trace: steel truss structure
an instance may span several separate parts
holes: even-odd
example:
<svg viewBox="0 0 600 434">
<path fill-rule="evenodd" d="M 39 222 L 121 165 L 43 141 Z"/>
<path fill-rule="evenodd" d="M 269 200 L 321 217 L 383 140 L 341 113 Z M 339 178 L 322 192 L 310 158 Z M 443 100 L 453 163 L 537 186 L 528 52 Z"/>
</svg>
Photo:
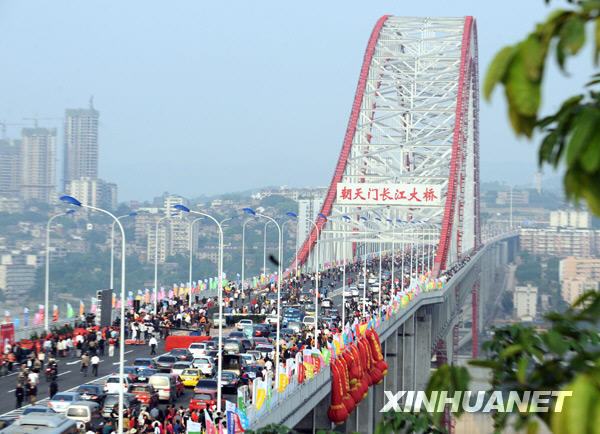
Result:
<svg viewBox="0 0 600 434">
<path fill-rule="evenodd" d="M 319 218 L 298 252 L 298 261 L 302 264 L 314 261 L 316 243 L 319 239 L 321 264 L 349 259 L 358 252 L 379 251 L 383 242 L 386 251 L 390 251 L 390 242 L 395 241 L 395 249 L 419 243 L 430 245 L 435 253 L 434 270 L 440 272 L 480 245 L 479 220 L 479 194 L 478 79 L 476 25 L 473 17 L 455 18 L 408 18 L 384 16 L 376 23 L 367 46 L 349 121 L 342 148 L 321 212 L 326 218 Z M 370 205 L 351 206 L 337 203 L 337 183 L 398 184 L 423 184 L 439 186 L 442 193 L 442 206 Z"/>
</svg>

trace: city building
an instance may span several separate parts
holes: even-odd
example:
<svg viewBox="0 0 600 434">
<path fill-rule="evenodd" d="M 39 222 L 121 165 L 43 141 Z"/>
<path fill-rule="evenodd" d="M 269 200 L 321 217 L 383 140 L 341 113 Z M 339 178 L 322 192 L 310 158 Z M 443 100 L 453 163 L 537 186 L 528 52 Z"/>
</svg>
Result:
<svg viewBox="0 0 600 434">
<path fill-rule="evenodd" d="M 514 291 L 513 296 L 513 301 L 516 318 L 522 321 L 532 321 L 536 318 L 537 312 L 537 300 L 538 288 L 530 285 L 524 286 L 517 286 Z"/>
<path fill-rule="evenodd" d="M 515 207 L 521 206 L 525 206 L 529 204 L 529 190 L 517 190 L 513 189 L 508 191 L 498 191 L 496 198 L 496 205 L 502 205 L 509 206 L 512 198 L 512 205 Z"/>
<path fill-rule="evenodd" d="M 581 257 L 592 257 L 598 254 L 598 248 L 600 244 L 600 231 L 587 229 L 559 228 L 520 228 L 520 246 L 522 250 L 535 255 L 540 255 L 562 257 L 572 256 Z"/>
<path fill-rule="evenodd" d="M 597 291 L 600 287 L 600 282 L 596 280 L 597 281 L 592 281 L 584 279 L 569 279 L 561 281 L 561 295 L 563 299 L 567 303 L 572 304 L 584 293 L 591 290 Z"/>
<path fill-rule="evenodd" d="M 48 203 L 55 200 L 56 163 L 56 129 L 36 128 L 23 128 L 20 152 L 20 172 L 21 176 L 20 189 L 22 198 L 26 200 L 38 200 Z"/>
<path fill-rule="evenodd" d="M 578 298 L 586 291 L 591 290 L 598 290 L 600 287 L 600 259 L 594 258 L 585 258 L 569 257 L 560 261 L 559 266 L 559 279 L 561 283 L 561 295 L 565 302 L 572 304 Z"/>
<path fill-rule="evenodd" d="M 36 266 L 37 260 L 36 255 L 27 255 L 15 253 L 13 254 L 4 254 L 0 256 L 0 290 L 4 292 L 6 299 L 11 300 L 15 300 L 25 297 L 35 284 L 36 274 Z"/>
<path fill-rule="evenodd" d="M 84 203 L 95 207 L 106 208 L 112 210 L 117 208 L 117 188 L 116 184 L 107 182 L 100 179 L 97 179 L 86 177 L 72 180 L 68 182 L 66 189 L 67 194 L 77 198 Z"/>
<path fill-rule="evenodd" d="M 0 196 L 7 197 L 15 197 L 19 195 L 20 177 L 20 150 L 21 142 L 17 140 L 12 140 L 4 139 L 0 141 Z"/>
<path fill-rule="evenodd" d="M 63 179 L 65 191 L 69 182 L 82 178 L 98 179 L 98 130 L 99 112 L 93 108 L 93 100 L 90 100 L 90 107 L 87 109 L 67 109 L 66 112 L 64 138 L 64 154 Z"/>
<path fill-rule="evenodd" d="M 591 217 L 590 213 L 586 211 L 566 210 L 562 210 L 558 211 L 554 211 L 550 212 L 550 227 L 557 227 L 572 228 L 587 229 L 591 227 Z"/>
<path fill-rule="evenodd" d="M 313 224 L 316 220 L 317 216 L 320 211 L 323 204 L 324 198 L 323 196 L 318 196 L 310 198 L 298 200 L 298 213 L 297 236 L 300 244 L 305 241 L 313 227 Z"/>
</svg>

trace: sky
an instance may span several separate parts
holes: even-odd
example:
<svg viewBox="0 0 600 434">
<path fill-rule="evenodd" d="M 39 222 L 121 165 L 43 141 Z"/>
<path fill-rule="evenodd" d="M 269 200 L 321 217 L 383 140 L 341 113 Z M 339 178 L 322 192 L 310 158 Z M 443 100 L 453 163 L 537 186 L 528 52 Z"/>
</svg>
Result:
<svg viewBox="0 0 600 434">
<path fill-rule="evenodd" d="M 520 39 L 550 12 L 543 0 L 425 0 L 415 1 L 353 0 L 255 1 L 175 0 L 0 0 L 0 54 L 3 66 L 0 87 L 0 121 L 24 124 L 23 118 L 40 117 L 39 126 L 61 128 L 65 108 L 87 107 L 91 94 L 100 113 L 100 176 L 119 185 L 119 200 L 146 200 L 167 191 L 189 197 L 244 190 L 268 185 L 323 186 L 329 183 L 342 143 L 366 44 L 375 21 L 382 15 L 413 16 L 474 16 L 478 22 L 480 71 L 484 71 L 497 49 Z M 482 101 L 480 135 L 482 181 L 498 180 L 513 184 L 531 183 L 536 169 L 535 143 L 517 140 L 508 126 L 503 99 L 497 92 L 491 104 Z M 551 111 L 565 97 L 578 92 L 591 72 L 591 52 L 568 64 L 573 74 L 567 78 L 551 67 L 544 96 L 544 108 Z M 8 127 L 9 136 L 18 137 L 21 126 Z"/>
</svg>

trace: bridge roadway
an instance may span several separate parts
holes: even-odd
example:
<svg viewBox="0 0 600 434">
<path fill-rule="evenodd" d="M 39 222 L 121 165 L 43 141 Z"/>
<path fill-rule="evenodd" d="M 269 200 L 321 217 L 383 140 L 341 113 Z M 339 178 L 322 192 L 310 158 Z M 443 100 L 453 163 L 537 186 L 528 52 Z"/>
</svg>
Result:
<svg viewBox="0 0 600 434">
<path fill-rule="evenodd" d="M 491 240 L 482 247 L 461 270 L 453 276 L 442 291 L 421 293 L 391 319 L 382 323 L 378 329 L 384 355 L 389 367 L 388 374 L 382 383 L 371 388 L 368 395 L 357 407 L 344 424 L 334 428 L 338 432 L 358 432 L 362 434 L 372 434 L 382 415 L 378 410 L 384 406 L 384 391 L 424 390 L 430 374 L 432 355 L 440 348 L 445 348 L 447 359 L 452 361 L 452 329 L 458 323 L 461 310 L 473 300 L 472 288 L 478 288 L 479 305 L 483 306 L 497 298 L 497 289 L 503 287 L 503 274 L 517 252 L 518 240 L 516 234 L 508 234 Z M 311 380 L 299 385 L 292 382 L 282 394 L 273 393 L 270 408 L 257 412 L 250 406 L 248 414 L 251 419 L 251 429 L 257 429 L 272 424 L 281 424 L 301 432 L 313 432 L 332 429 L 327 416 L 331 389 L 329 369 L 324 369 Z M 479 319 L 472 324 L 484 324 L 482 313 L 485 309 L 481 309 L 476 313 Z M 339 291 L 335 291 L 334 297 L 340 297 Z"/>
</svg>

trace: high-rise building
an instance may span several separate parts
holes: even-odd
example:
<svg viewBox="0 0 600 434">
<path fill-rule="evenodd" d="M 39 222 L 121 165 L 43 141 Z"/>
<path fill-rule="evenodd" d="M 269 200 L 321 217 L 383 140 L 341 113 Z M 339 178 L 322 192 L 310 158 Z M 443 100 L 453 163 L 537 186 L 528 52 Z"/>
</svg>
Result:
<svg viewBox="0 0 600 434">
<path fill-rule="evenodd" d="M 117 205 L 117 188 L 116 184 L 107 182 L 100 179 L 94 179 L 83 177 L 83 178 L 72 180 L 67 184 L 66 190 L 67 194 L 77 198 L 83 203 L 96 207 L 107 208 L 111 210 L 116 209 Z"/>
<path fill-rule="evenodd" d="M 20 182 L 20 150 L 21 142 L 16 140 L 9 140 L 5 139 L 0 141 L 0 196 L 7 196 L 14 197 L 18 195 Z"/>
<path fill-rule="evenodd" d="M 550 227 L 562 227 L 586 229 L 591 227 L 591 217 L 590 213 L 586 211 L 568 210 L 561 210 L 559 211 L 551 211 L 550 216 Z"/>
<path fill-rule="evenodd" d="M 302 199 L 298 200 L 298 217 L 297 234 L 300 246 L 305 241 L 313 227 L 311 222 L 315 222 L 318 214 L 320 212 L 324 199 L 325 198 L 320 196 L 307 199 Z"/>
<path fill-rule="evenodd" d="M 516 317 L 522 321 L 532 321 L 536 318 L 537 312 L 537 298 L 538 288 L 531 285 L 516 287 L 513 296 L 513 300 Z"/>
<path fill-rule="evenodd" d="M 6 298 L 14 300 L 24 297 L 31 289 L 35 284 L 37 256 L 33 255 L 26 255 L 25 254 L 8 254 L 0 255 L 0 291 L 3 291 Z"/>
<path fill-rule="evenodd" d="M 588 229 L 554 228 L 521 228 L 519 237 L 521 249 L 531 254 L 564 257 L 570 256 L 585 257 L 590 257 L 594 256 L 600 252 L 600 231 Z"/>
<path fill-rule="evenodd" d="M 559 266 L 559 279 L 561 283 L 561 295 L 565 302 L 572 304 L 578 298 L 586 291 L 591 290 L 597 290 L 600 286 L 600 259 L 596 258 L 584 258 L 568 257 L 560 261 Z"/>
<path fill-rule="evenodd" d="M 65 190 L 70 181 L 82 178 L 98 179 L 98 130 L 99 112 L 93 108 L 93 101 L 90 101 L 90 107 L 87 109 L 67 109 L 66 112 L 64 138 L 64 170 L 63 179 Z"/>
<path fill-rule="evenodd" d="M 22 198 L 28 200 L 33 199 L 48 202 L 54 199 L 55 192 L 56 170 L 56 129 L 36 128 L 24 128 L 22 131 L 22 136 L 20 152 L 20 168 L 21 178 L 20 187 Z"/>
</svg>

